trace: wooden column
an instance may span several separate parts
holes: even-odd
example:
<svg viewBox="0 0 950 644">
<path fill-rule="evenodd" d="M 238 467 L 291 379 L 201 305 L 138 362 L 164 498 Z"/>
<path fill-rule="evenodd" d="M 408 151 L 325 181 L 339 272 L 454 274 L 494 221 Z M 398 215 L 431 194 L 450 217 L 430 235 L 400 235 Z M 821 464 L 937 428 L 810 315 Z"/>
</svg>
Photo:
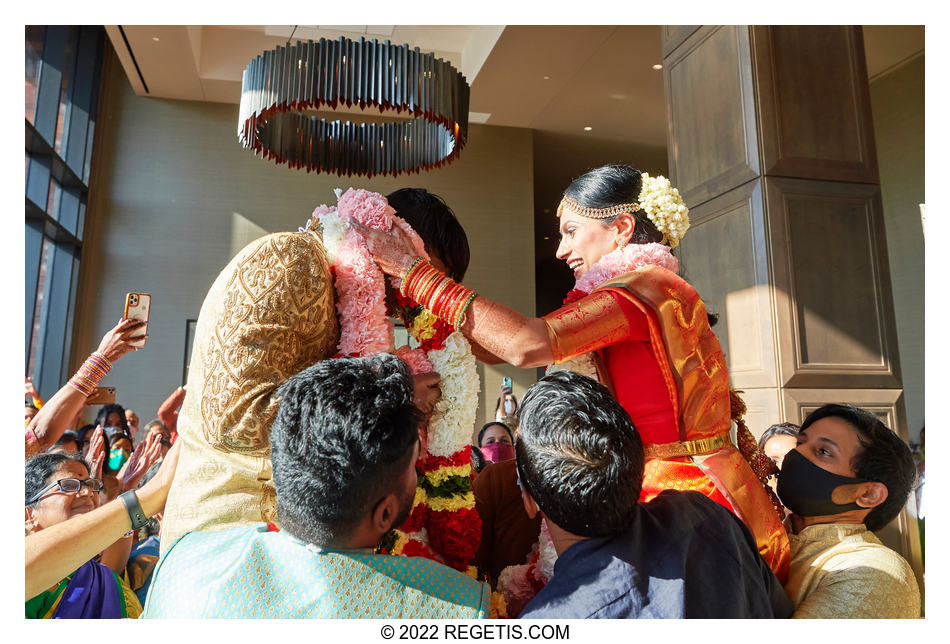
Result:
<svg viewBox="0 0 950 644">
<path fill-rule="evenodd" d="M 907 434 L 863 41 L 860 27 L 677 26 L 663 28 L 663 52 L 669 131 L 670 178 L 688 204 L 692 224 L 678 251 L 686 277 L 697 288 L 710 310 L 721 315 L 715 330 L 727 357 L 733 386 L 743 392 L 750 429 L 758 436 L 771 424 L 782 421 L 800 423 L 809 412 L 828 402 L 852 403 L 875 412 L 906 441 Z M 911 497 L 909 508 L 878 535 L 906 557 L 921 577 L 919 542 Z"/>
</svg>

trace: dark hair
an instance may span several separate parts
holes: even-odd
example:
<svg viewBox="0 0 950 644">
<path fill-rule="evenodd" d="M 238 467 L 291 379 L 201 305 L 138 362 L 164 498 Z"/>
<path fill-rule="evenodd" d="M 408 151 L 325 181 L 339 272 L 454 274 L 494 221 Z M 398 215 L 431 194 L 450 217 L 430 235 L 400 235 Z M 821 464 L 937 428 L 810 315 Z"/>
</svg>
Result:
<svg viewBox="0 0 950 644">
<path fill-rule="evenodd" d="M 114 412 L 118 414 L 120 421 L 117 427 L 119 427 L 127 434 L 131 433 L 125 416 L 125 410 L 121 405 L 115 404 L 106 404 L 101 407 L 96 417 L 95 424 L 101 425 L 105 429 L 108 425 L 107 419 L 109 415 Z"/>
<path fill-rule="evenodd" d="M 143 430 L 146 434 L 150 431 L 152 427 L 157 426 L 161 427 L 163 433 L 168 433 L 168 429 L 166 425 L 162 420 L 158 419 L 153 419 L 143 426 Z"/>
<path fill-rule="evenodd" d="M 472 446 L 471 453 L 471 460 L 473 469 L 477 472 L 481 472 L 488 463 L 485 459 L 483 454 L 477 446 Z"/>
<path fill-rule="evenodd" d="M 271 431 L 271 456 L 279 522 L 288 532 L 301 539 L 320 545 L 345 540 L 378 500 L 393 490 L 393 482 L 409 468 L 422 416 L 413 403 L 413 386 L 409 370 L 403 361 L 388 353 L 369 358 L 341 358 L 319 362 L 288 379 L 276 392 L 281 401 Z"/>
<path fill-rule="evenodd" d="M 804 431 L 818 420 L 829 417 L 838 418 L 850 424 L 857 430 L 862 449 L 854 458 L 851 464 L 856 473 L 856 477 L 884 484 L 888 491 L 887 499 L 880 505 L 872 509 L 863 521 L 870 531 L 880 530 L 900 513 L 915 483 L 916 469 L 909 447 L 872 412 L 845 404 L 827 404 L 810 413 L 803 422 L 800 431 Z"/>
<path fill-rule="evenodd" d="M 54 447 L 58 447 L 70 442 L 75 442 L 78 448 L 80 444 L 79 437 L 75 431 L 70 430 L 66 430 L 59 439 L 55 442 Z"/>
<path fill-rule="evenodd" d="M 764 448 L 767 441 L 778 435 L 797 437 L 799 430 L 799 426 L 793 423 L 786 422 L 771 425 L 761 436 L 758 442 L 758 447 L 760 450 Z"/>
<path fill-rule="evenodd" d="M 495 426 L 502 426 L 508 434 L 513 444 L 514 438 L 511 430 L 505 423 L 494 421 L 486 423 L 479 432 L 477 439 L 477 446 L 481 448 L 483 436 L 490 427 Z"/>
<path fill-rule="evenodd" d="M 644 456 L 642 442 L 629 416 L 602 384 L 570 371 L 557 371 L 543 378 L 527 391 L 519 413 L 519 436 L 515 446 L 517 467 L 521 483 L 538 505 L 541 511 L 560 527 L 574 534 L 587 537 L 601 537 L 615 535 L 626 529 L 635 518 L 644 469 Z"/>
<path fill-rule="evenodd" d="M 612 164 L 593 169 L 574 179 L 563 194 L 569 196 L 582 206 L 592 208 L 605 208 L 622 204 L 638 202 L 641 189 L 641 171 L 628 165 Z M 643 244 L 662 241 L 663 235 L 642 210 L 632 214 L 636 222 L 635 229 L 631 239 L 631 243 Z M 599 220 L 606 227 L 614 221 L 616 217 Z"/>
<path fill-rule="evenodd" d="M 25 502 L 37 494 L 50 483 L 49 479 L 61 465 L 69 461 L 74 461 L 83 464 L 89 471 L 89 466 L 81 456 L 73 454 L 59 453 L 43 453 L 33 457 L 25 463 Z"/>
<path fill-rule="evenodd" d="M 465 231 L 451 209 L 442 198 L 421 188 L 403 188 L 390 193 L 386 198 L 398 216 L 404 219 L 419 234 L 425 245 L 427 252 L 438 257 L 449 268 L 449 276 L 460 282 L 464 277 L 470 261 L 470 249 Z"/>
</svg>

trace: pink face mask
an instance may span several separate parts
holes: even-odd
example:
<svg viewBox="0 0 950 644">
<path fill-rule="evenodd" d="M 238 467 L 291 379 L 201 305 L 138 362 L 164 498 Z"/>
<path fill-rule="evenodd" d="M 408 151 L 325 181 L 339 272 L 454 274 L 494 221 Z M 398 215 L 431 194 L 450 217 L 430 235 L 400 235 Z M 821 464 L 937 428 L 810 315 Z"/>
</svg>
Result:
<svg viewBox="0 0 950 644">
<path fill-rule="evenodd" d="M 494 463 L 510 460 L 515 458 L 515 453 L 513 445 L 502 442 L 496 442 L 481 447 L 480 449 L 486 459 Z"/>
</svg>

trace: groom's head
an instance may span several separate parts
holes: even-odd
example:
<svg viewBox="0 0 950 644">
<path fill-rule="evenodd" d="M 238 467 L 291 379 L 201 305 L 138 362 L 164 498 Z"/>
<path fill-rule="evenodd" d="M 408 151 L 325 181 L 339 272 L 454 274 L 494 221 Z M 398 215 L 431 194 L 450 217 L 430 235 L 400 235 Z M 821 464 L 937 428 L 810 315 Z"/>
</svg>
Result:
<svg viewBox="0 0 950 644">
<path fill-rule="evenodd" d="M 421 237 L 434 265 L 457 281 L 461 282 L 468 267 L 470 259 L 469 244 L 464 230 L 452 211 L 440 197 L 420 188 L 404 188 L 387 195 L 388 202 L 396 211 L 397 215 L 405 220 Z"/>
</svg>

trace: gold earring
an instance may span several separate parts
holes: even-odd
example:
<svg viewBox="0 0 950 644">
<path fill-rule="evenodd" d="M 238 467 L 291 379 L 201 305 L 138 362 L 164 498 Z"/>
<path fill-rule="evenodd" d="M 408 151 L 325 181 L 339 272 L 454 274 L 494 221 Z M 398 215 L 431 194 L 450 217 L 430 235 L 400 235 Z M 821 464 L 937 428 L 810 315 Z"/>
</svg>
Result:
<svg viewBox="0 0 950 644">
<path fill-rule="evenodd" d="M 618 250 L 622 250 L 628 244 L 627 240 L 621 237 L 617 239 L 617 248 Z"/>
</svg>

